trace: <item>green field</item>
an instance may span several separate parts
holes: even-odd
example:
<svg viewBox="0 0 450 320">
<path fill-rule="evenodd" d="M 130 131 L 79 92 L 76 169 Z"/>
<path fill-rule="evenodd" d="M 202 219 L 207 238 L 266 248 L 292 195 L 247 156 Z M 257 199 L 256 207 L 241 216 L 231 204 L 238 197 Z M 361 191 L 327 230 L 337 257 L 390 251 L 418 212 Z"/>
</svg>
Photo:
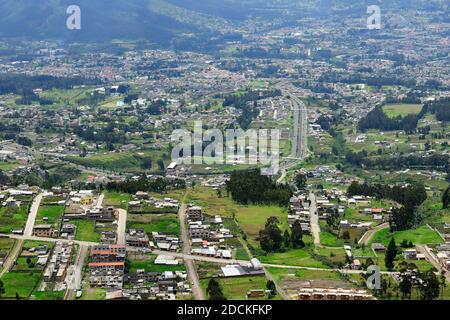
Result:
<svg viewBox="0 0 450 320">
<path fill-rule="evenodd" d="M 261 206 L 253 205 L 245 206 L 237 204 L 230 198 L 226 196 L 226 192 L 222 190 L 222 196 L 219 197 L 218 192 L 212 188 L 202 187 L 199 186 L 194 189 L 190 189 L 186 198 L 186 203 L 190 203 L 201 206 L 205 214 L 212 216 L 219 215 L 223 217 L 235 217 L 240 227 L 245 233 L 247 236 L 247 241 L 254 246 L 258 246 L 257 238 L 259 235 L 259 231 L 263 229 L 268 218 L 274 216 L 278 218 L 280 222 L 280 226 L 283 230 L 287 228 L 287 209 L 277 206 Z"/>
<path fill-rule="evenodd" d="M 9 272 L 4 275 L 1 280 L 3 281 L 5 290 L 5 295 L 4 293 L 3 298 L 15 299 L 17 294 L 22 298 L 28 298 L 33 291 L 38 285 L 41 278 L 41 273 L 29 272 Z"/>
<path fill-rule="evenodd" d="M 122 193 L 114 192 L 105 192 L 104 194 L 105 196 L 103 201 L 103 205 L 104 207 L 111 206 L 127 210 L 128 208 L 128 203 L 131 199 L 131 195 Z"/>
<path fill-rule="evenodd" d="M 144 229 L 147 234 L 151 235 L 152 232 L 160 232 L 179 235 L 180 233 L 180 225 L 176 214 L 129 214 L 127 221 L 127 229 Z"/>
<path fill-rule="evenodd" d="M 323 268 L 330 268 L 326 264 L 313 258 L 305 249 L 294 249 L 283 253 L 272 253 L 265 256 L 260 256 L 258 257 L 262 263 L 269 264 L 279 265 L 298 266 L 304 267 Z"/>
<path fill-rule="evenodd" d="M 393 118 L 398 117 L 396 116 L 401 116 L 403 117 L 412 114 L 417 114 L 421 111 L 423 106 L 420 104 L 390 104 L 383 106 L 383 110 L 388 117 Z"/>
<path fill-rule="evenodd" d="M 7 256 L 14 245 L 15 241 L 14 239 L 6 238 L 0 238 L 0 261 L 2 261 L 4 257 L 6 257 Z"/>
<path fill-rule="evenodd" d="M 9 162 L 0 162 L 0 170 L 1 170 L 5 172 L 11 171 L 20 166 L 20 164 L 16 161 L 11 161 Z"/>
<path fill-rule="evenodd" d="M 65 207 L 61 205 L 43 205 L 45 206 L 40 206 L 36 218 L 35 225 L 44 224 L 52 224 L 55 229 L 59 229 L 61 223 L 64 210 Z M 48 218 L 48 220 L 44 222 L 44 218 Z"/>
<path fill-rule="evenodd" d="M 373 238 L 371 239 L 371 243 L 381 243 L 387 245 L 392 237 L 393 235 L 398 246 L 403 240 L 411 241 L 414 244 L 439 244 L 444 242 L 437 232 L 433 230 L 426 226 L 422 226 L 416 229 L 395 232 L 392 234 L 389 229 L 385 229 L 381 230 L 374 234 Z"/>
<path fill-rule="evenodd" d="M 222 278 L 218 279 L 223 292 L 227 300 L 246 300 L 248 291 L 253 289 L 254 290 L 261 289 L 266 290 L 267 279 L 263 276 L 253 276 L 249 277 L 244 277 Z M 208 285 L 209 278 L 200 280 L 201 286 L 205 291 Z"/>
<path fill-rule="evenodd" d="M 145 255 L 147 256 L 128 257 L 129 264 L 129 273 L 136 273 L 137 270 L 142 269 L 148 272 L 157 272 L 174 271 L 172 272 L 179 271 L 185 271 L 186 269 L 185 265 L 181 263 L 181 264 L 174 266 L 168 265 L 170 266 L 164 265 L 155 265 L 154 262 L 157 256 L 153 255 Z"/>
<path fill-rule="evenodd" d="M 281 207 L 275 206 L 239 206 L 238 210 L 236 214 L 236 218 L 241 228 L 247 236 L 247 240 L 251 245 L 255 246 L 259 246 L 259 242 L 256 240 L 259 236 L 259 232 L 264 228 L 268 218 L 271 217 L 277 217 L 280 222 L 280 227 L 283 231 L 288 228 L 287 217 L 287 209 Z"/>
<path fill-rule="evenodd" d="M 75 220 L 71 220 L 67 223 L 76 225 L 77 227 L 75 239 L 78 241 L 99 242 L 101 238 L 101 234 L 96 232 L 95 229 L 95 221 L 90 220 L 86 220 L 74 219 Z"/>
<path fill-rule="evenodd" d="M 0 207 L 0 233 L 9 233 L 13 230 L 20 229 L 24 229 L 28 215 L 28 206 L 23 205 L 19 207 L 16 206 L 12 207 Z"/>
</svg>

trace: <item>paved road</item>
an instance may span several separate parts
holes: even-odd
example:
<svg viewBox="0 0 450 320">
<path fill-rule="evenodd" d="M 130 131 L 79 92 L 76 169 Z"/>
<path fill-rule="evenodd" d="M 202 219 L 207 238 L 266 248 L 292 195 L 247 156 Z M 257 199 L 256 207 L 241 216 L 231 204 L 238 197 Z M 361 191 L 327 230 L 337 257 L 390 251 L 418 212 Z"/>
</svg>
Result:
<svg viewBox="0 0 450 320">
<path fill-rule="evenodd" d="M 29 212 L 26 224 L 24 231 L 24 235 L 27 236 L 32 236 L 35 222 L 38 210 L 43 197 L 43 194 L 38 194 L 34 199 L 31 207 Z"/>
<path fill-rule="evenodd" d="M 370 230 L 367 231 L 361 238 L 358 242 L 358 244 L 363 244 L 368 245 L 374 234 L 381 230 L 388 228 L 389 228 L 389 223 L 383 223 Z"/>
<path fill-rule="evenodd" d="M 97 245 L 100 243 L 84 241 L 70 240 L 65 239 L 49 238 L 44 237 L 28 236 L 22 235 L 4 234 L 0 234 L 0 236 L 4 237 L 8 237 L 12 239 L 23 240 L 41 241 L 44 242 L 54 242 L 52 243 L 60 242 L 67 243 L 71 242 L 75 243 L 79 245 L 92 246 Z"/>
<path fill-rule="evenodd" d="M 96 208 L 102 208 L 103 201 L 105 196 L 104 194 L 102 194 L 98 197 L 97 201 L 96 206 Z"/>
<path fill-rule="evenodd" d="M 119 215 L 117 229 L 117 244 L 122 245 L 126 245 L 126 227 L 127 215 L 127 211 L 123 209 L 118 209 Z"/>
<path fill-rule="evenodd" d="M 193 258 L 195 257 L 190 255 L 191 249 L 188 231 L 186 227 L 186 205 L 182 204 L 179 210 L 179 217 L 181 229 L 183 245 L 183 258 L 185 261 L 186 266 L 188 275 L 192 282 L 192 289 L 196 300 L 205 300 L 205 296 L 203 291 L 201 288 L 197 272 L 195 267 L 194 260 L 199 260 Z"/>
<path fill-rule="evenodd" d="M 64 299 L 67 300 L 72 300 L 76 299 L 76 291 L 81 290 L 82 276 L 84 262 L 86 258 L 89 251 L 89 246 L 81 245 L 76 258 L 75 264 L 71 266 L 72 276 L 68 277 L 67 290 Z"/>
<path fill-rule="evenodd" d="M 311 232 L 313 236 L 314 240 L 314 244 L 317 246 L 321 246 L 320 239 L 320 232 L 319 217 L 317 209 L 317 206 L 315 194 L 311 192 L 309 196 L 310 200 L 311 200 L 310 211 L 310 216 Z"/>
</svg>

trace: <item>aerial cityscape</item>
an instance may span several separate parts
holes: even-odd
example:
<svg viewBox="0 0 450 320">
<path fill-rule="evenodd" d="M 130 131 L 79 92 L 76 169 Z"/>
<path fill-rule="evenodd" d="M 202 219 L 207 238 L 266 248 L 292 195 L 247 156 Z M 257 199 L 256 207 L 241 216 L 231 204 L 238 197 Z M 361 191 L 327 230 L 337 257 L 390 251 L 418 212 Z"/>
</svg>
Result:
<svg viewBox="0 0 450 320">
<path fill-rule="evenodd" d="M 51 1 L 3 0 L 0 4 L 0 232 L 0 300 L 145 300 L 208 301 L 351 300 L 450 300 L 450 4 L 448 0 L 102 0 Z"/>
</svg>

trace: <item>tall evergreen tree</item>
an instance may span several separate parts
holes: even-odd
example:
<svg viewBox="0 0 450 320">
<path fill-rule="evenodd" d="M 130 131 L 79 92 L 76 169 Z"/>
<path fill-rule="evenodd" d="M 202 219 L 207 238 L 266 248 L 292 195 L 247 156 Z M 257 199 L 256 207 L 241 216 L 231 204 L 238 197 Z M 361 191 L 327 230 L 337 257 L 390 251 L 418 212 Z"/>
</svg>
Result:
<svg viewBox="0 0 450 320">
<path fill-rule="evenodd" d="M 446 209 L 450 208 L 450 185 L 445 191 L 442 197 L 443 208 Z"/>
<path fill-rule="evenodd" d="M 214 278 L 209 281 L 206 291 L 209 297 L 209 300 L 226 300 L 219 282 L 215 279 Z"/>
<path fill-rule="evenodd" d="M 392 238 L 387 248 L 385 258 L 385 265 L 388 270 L 392 270 L 394 267 L 394 261 L 397 254 L 397 249 L 394 238 Z"/>
</svg>

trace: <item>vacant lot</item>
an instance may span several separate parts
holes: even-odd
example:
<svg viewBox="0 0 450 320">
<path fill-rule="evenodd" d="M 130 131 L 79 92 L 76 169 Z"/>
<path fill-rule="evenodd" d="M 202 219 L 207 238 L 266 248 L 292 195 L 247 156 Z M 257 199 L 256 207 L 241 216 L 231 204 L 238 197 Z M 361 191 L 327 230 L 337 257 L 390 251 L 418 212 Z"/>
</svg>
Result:
<svg viewBox="0 0 450 320">
<path fill-rule="evenodd" d="M 17 294 L 21 298 L 28 298 L 33 291 L 38 285 L 41 277 L 41 273 L 27 272 L 10 272 L 5 274 L 2 278 L 3 284 L 4 282 L 5 293 L 2 298 L 8 298 L 15 299 Z"/>
<path fill-rule="evenodd" d="M 64 211 L 64 206 L 60 205 L 44 205 L 39 208 L 36 218 L 36 222 L 35 223 L 36 225 L 43 224 L 52 224 L 55 229 L 59 229 Z"/>
<path fill-rule="evenodd" d="M 299 266 L 307 267 L 324 268 L 330 268 L 322 262 L 315 259 L 304 249 L 294 249 L 283 253 L 271 253 L 266 256 L 262 256 L 258 257 L 262 263 L 278 265 Z"/>
<path fill-rule="evenodd" d="M 155 265 L 154 262 L 157 256 L 153 255 L 140 255 L 136 256 L 131 256 L 128 258 L 129 264 L 129 272 L 134 273 L 138 270 L 142 269 L 148 272 L 157 272 L 174 271 L 172 272 L 179 271 L 185 271 L 186 269 L 184 264 L 180 263 L 179 265 L 173 266 L 159 265 Z"/>
<path fill-rule="evenodd" d="M 130 229 L 132 228 L 137 229 L 144 229 L 150 236 L 152 232 L 160 232 L 179 235 L 180 233 L 180 227 L 177 215 L 173 214 L 129 214 L 127 221 L 127 228 Z"/>
<path fill-rule="evenodd" d="M 103 202 L 103 206 L 106 207 L 111 206 L 127 210 L 128 208 L 128 203 L 131 199 L 131 195 L 129 194 L 120 193 L 116 192 L 105 192 L 104 194 L 105 196 Z"/>
<path fill-rule="evenodd" d="M 100 242 L 101 236 L 101 234 L 96 232 L 95 227 L 95 221 L 89 220 L 85 220 L 73 219 L 75 220 L 71 220 L 67 223 L 73 224 L 77 226 L 76 235 L 75 239 L 79 241 Z"/>
<path fill-rule="evenodd" d="M 0 233 L 9 233 L 15 230 L 20 229 L 24 229 L 28 215 L 28 206 L 22 206 L 4 207 L 0 208 Z"/>
</svg>

